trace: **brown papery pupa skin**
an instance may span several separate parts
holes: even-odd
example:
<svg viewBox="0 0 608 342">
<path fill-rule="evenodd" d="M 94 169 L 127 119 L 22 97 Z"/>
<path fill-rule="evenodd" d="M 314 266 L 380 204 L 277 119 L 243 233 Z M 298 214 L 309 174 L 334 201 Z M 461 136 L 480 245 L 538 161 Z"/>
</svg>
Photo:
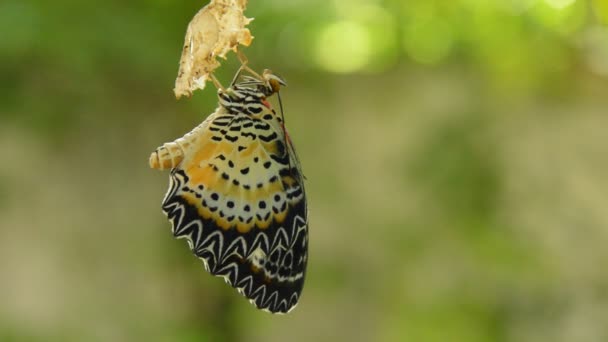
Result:
<svg viewBox="0 0 608 342">
<path fill-rule="evenodd" d="M 197 13 L 188 25 L 178 73 L 175 83 L 174 93 L 178 99 L 182 96 L 191 96 L 194 90 L 203 89 L 210 76 L 221 63 L 217 60 L 218 56 L 224 58 L 230 50 L 236 51 L 238 45 L 249 46 L 253 38 L 249 30 L 245 27 L 253 20 L 243 16 L 248 0 L 211 0 L 211 2 Z"/>
</svg>

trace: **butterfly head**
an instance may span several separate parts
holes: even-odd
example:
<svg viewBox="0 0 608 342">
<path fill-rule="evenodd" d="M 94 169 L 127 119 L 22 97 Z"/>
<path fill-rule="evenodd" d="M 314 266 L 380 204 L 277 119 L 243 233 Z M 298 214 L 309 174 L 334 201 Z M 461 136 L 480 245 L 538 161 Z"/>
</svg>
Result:
<svg viewBox="0 0 608 342">
<path fill-rule="evenodd" d="M 256 77 L 248 76 L 243 76 L 239 82 L 237 82 L 227 89 L 222 89 L 218 90 L 218 94 L 221 105 L 225 108 L 234 113 L 255 114 L 259 114 L 264 111 L 264 107 L 270 110 L 270 105 L 266 98 L 274 94 L 279 92 L 281 87 L 287 85 L 283 79 L 266 68 L 261 76 Z"/>
<path fill-rule="evenodd" d="M 284 79 L 279 76 L 275 74 L 269 69 L 265 69 L 262 75 L 263 80 L 262 87 L 266 92 L 268 96 L 279 92 L 282 86 L 288 86 Z"/>
</svg>

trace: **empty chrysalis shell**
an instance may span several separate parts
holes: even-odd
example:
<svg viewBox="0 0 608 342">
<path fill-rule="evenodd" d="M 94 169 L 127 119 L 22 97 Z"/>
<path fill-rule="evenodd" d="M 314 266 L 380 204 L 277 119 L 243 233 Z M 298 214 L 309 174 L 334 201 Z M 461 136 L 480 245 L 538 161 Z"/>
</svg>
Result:
<svg viewBox="0 0 608 342">
<path fill-rule="evenodd" d="M 200 10 L 194 17 L 188 25 L 177 78 L 175 84 L 174 93 L 178 99 L 182 96 L 190 96 L 195 89 L 203 89 L 212 72 L 221 64 L 217 59 L 218 56 L 223 58 L 231 50 L 235 51 L 239 44 L 249 46 L 253 38 L 249 30 L 244 27 L 253 20 L 245 17 L 243 13 L 247 4 L 247 0 L 211 0 L 209 4 Z"/>
</svg>

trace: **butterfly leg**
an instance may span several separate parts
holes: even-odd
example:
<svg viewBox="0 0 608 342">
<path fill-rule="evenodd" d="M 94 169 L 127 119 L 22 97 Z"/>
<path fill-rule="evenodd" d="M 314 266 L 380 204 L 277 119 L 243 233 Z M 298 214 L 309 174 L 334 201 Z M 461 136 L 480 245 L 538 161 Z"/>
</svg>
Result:
<svg viewBox="0 0 608 342">
<path fill-rule="evenodd" d="M 236 83 L 240 75 L 244 68 L 244 67 L 243 63 L 240 68 L 237 71 L 231 83 L 231 87 L 233 87 Z"/>
<path fill-rule="evenodd" d="M 213 73 L 211 73 L 210 76 L 212 81 L 214 85 L 217 89 L 223 91 L 221 92 L 226 92 L 226 90 L 221 84 L 218 79 L 217 79 Z"/>
<path fill-rule="evenodd" d="M 244 70 L 248 72 L 253 76 L 259 80 L 263 81 L 265 79 L 264 78 L 252 69 L 249 67 L 247 65 L 249 61 L 248 59 L 240 49 L 238 49 L 237 52 L 237 56 L 239 60 L 241 63 L 241 67 L 238 72 L 237 77 L 243 69 Z"/>
</svg>

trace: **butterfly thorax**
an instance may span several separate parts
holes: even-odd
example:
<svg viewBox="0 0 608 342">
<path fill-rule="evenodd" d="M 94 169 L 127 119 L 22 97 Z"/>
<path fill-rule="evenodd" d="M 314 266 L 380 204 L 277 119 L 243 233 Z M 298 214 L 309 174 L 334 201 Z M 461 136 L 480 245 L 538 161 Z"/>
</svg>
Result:
<svg viewBox="0 0 608 342">
<path fill-rule="evenodd" d="M 267 114 L 275 114 L 267 100 L 267 96 L 272 94 L 272 89 L 270 89 L 261 84 L 254 87 L 244 86 L 237 84 L 225 90 L 218 90 L 219 104 L 231 114 L 243 114 L 257 116 Z"/>
</svg>

